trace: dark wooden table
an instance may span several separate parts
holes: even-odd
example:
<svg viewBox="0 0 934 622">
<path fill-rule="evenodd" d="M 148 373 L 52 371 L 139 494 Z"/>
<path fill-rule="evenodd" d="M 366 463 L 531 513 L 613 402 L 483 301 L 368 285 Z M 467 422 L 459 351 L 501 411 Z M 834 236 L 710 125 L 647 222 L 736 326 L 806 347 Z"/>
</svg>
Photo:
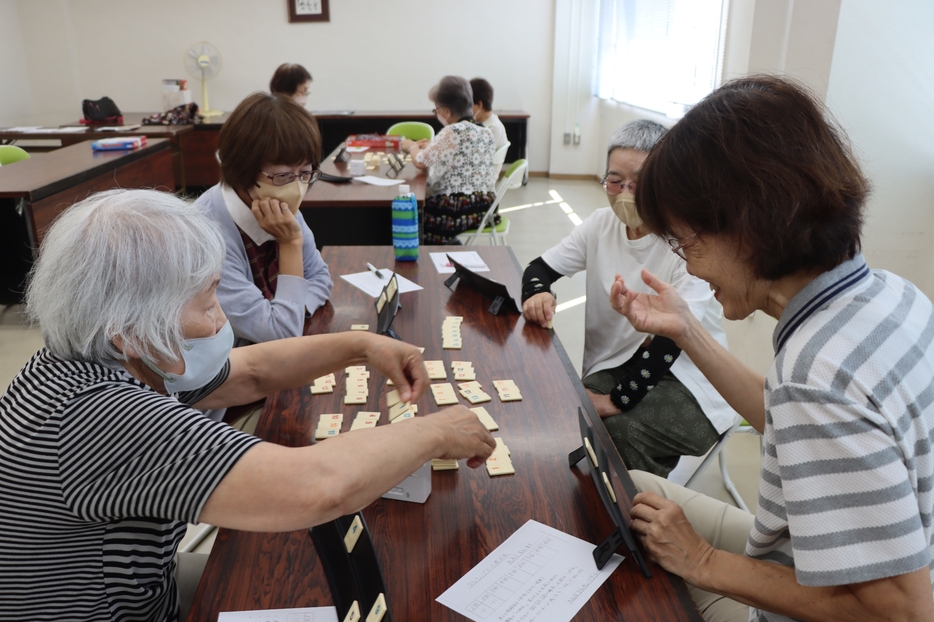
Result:
<svg viewBox="0 0 934 622">
<path fill-rule="evenodd" d="M 419 121 L 432 125 L 437 133 L 442 127 L 430 109 L 426 108 L 421 110 L 363 111 L 354 111 L 350 114 L 340 114 L 340 111 L 313 111 L 322 133 L 323 141 L 323 152 L 327 153 L 336 148 L 349 134 L 374 133 L 384 133 L 395 123 L 409 121 Z M 507 152 L 506 162 L 513 162 L 519 159 L 527 158 L 528 126 L 529 113 L 519 110 L 495 110 L 506 130 L 507 137 L 511 144 Z"/>
<path fill-rule="evenodd" d="M 0 168 L 0 297 L 0 303 L 9 304 L 18 300 L 23 278 L 31 265 L 34 251 L 38 249 L 48 226 L 59 213 L 88 194 L 117 187 L 128 188 L 158 188 L 172 191 L 176 186 L 169 140 L 151 138 L 145 148 L 129 151 L 93 152 L 90 140 L 45 153 L 33 154 L 31 158 Z"/>
<path fill-rule="evenodd" d="M 225 112 L 223 116 L 207 118 L 200 124 L 171 126 L 151 125 L 124 132 L 97 132 L 89 131 L 67 134 L 19 133 L 0 128 L 0 144 L 24 140 L 60 140 L 63 146 L 104 137 L 143 135 L 152 138 L 166 138 L 171 141 L 176 163 L 176 177 L 179 188 L 194 188 L 211 186 L 219 182 L 219 166 L 215 158 L 220 130 L 230 114 Z M 333 111 L 314 112 L 322 134 L 322 153 L 331 153 L 351 134 L 384 133 L 394 123 L 405 121 L 421 121 L 431 124 L 437 132 L 442 127 L 431 112 L 426 110 L 356 111 L 349 114 L 337 114 Z M 529 114 L 523 111 L 497 110 L 511 144 L 507 154 L 506 163 L 527 157 L 528 127 Z M 123 115 L 125 125 L 138 124 L 152 113 L 128 112 Z M 71 126 L 80 125 L 76 120 Z"/>
<path fill-rule="evenodd" d="M 399 192 L 399 186 L 376 186 L 357 181 L 336 183 L 319 180 L 308 191 L 301 206 L 302 214 L 315 236 L 316 245 L 320 248 L 327 246 L 389 245 L 392 241 L 391 226 L 391 202 Z M 391 177 L 389 164 L 382 163 L 378 170 L 367 170 L 366 174 L 381 177 L 405 180 L 416 197 L 419 207 L 423 207 L 426 193 L 427 171 L 420 170 L 408 162 L 397 177 Z M 348 164 L 341 162 L 334 162 L 334 157 L 339 149 L 335 149 L 323 161 L 321 166 L 322 172 L 340 176 L 348 176 Z M 362 160 L 367 152 L 353 154 L 353 158 Z"/>
<path fill-rule="evenodd" d="M 168 140 L 172 153 L 176 186 L 184 191 L 186 187 L 186 164 L 182 136 L 193 130 L 193 125 L 143 125 L 139 128 L 113 131 L 101 131 L 95 126 L 86 127 L 76 121 L 62 128 L 72 127 L 82 129 L 73 133 L 51 134 L 39 132 L 12 132 L 0 128 L 0 144 L 14 143 L 19 140 L 59 140 L 64 147 L 84 142 L 108 138 L 145 136 L 149 139 L 160 138 Z M 135 124 L 140 124 L 145 115 L 141 113 L 127 113 L 124 117 L 124 126 L 131 127 Z"/>
<path fill-rule="evenodd" d="M 487 312 L 489 301 L 459 285 L 453 292 L 444 287 L 425 250 L 416 264 L 395 264 L 398 271 L 426 289 L 401 295 L 402 308 L 392 326 L 405 340 L 426 347 L 426 360 L 459 360 L 472 360 L 480 382 L 494 400 L 483 405 L 501 427 L 497 433 L 510 448 L 516 475 L 490 478 L 483 468 L 432 473 L 432 492 L 425 504 L 379 499 L 363 511 L 387 588 L 389 608 L 397 622 L 464 620 L 461 616 L 433 600 L 531 518 L 591 542 L 599 542 L 614 529 L 592 483 L 586 460 L 569 469 L 567 454 L 581 445 L 576 408 L 590 404 L 556 336 L 513 315 L 493 316 Z M 252 533 L 221 529 L 213 548 L 188 622 L 213 622 L 222 611 L 331 605 L 333 601 L 308 530 L 285 533 Z M 701 620 L 683 582 L 650 563 L 654 576 L 646 580 L 630 555 L 578 614 L 576 620 Z M 343 412 L 346 432 L 358 410 L 381 410 L 386 425 L 385 378 L 371 370 L 369 402 L 360 406 L 343 406 L 343 391 L 313 397 L 306 387 L 269 397 L 255 434 L 269 441 L 292 446 L 309 445 L 320 413 Z M 380 267 L 393 265 L 390 247 L 327 247 L 323 254 L 336 277 L 331 301 L 314 315 L 307 329 L 315 333 L 345 331 L 354 323 L 377 323 L 372 299 L 335 275 L 359 270 L 368 261 Z M 521 272 L 513 252 L 507 247 L 476 247 L 491 268 L 490 277 L 504 283 L 517 296 Z M 463 350 L 441 350 L 440 338 L 442 320 L 449 315 L 462 315 Z M 500 403 L 491 384 L 492 379 L 514 379 L 523 395 L 522 402 Z M 628 499 L 635 490 L 617 454 L 610 458 L 621 477 L 612 482 L 619 498 Z M 437 410 L 428 392 L 418 402 L 420 414 Z M 603 426 L 599 426 L 604 446 L 612 447 Z M 342 386 L 343 371 L 337 371 L 338 387 Z"/>
</svg>

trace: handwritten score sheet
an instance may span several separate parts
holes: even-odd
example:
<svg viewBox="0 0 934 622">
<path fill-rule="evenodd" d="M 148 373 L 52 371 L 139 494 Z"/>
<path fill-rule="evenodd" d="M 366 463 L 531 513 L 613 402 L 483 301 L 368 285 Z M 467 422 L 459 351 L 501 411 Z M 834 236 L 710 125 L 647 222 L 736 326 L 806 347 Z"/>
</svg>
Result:
<svg viewBox="0 0 934 622">
<path fill-rule="evenodd" d="M 592 554 L 594 545 L 531 519 L 436 600 L 446 606 L 476 622 L 569 622 L 624 559 L 615 554 L 602 570 L 597 570 Z"/>
</svg>

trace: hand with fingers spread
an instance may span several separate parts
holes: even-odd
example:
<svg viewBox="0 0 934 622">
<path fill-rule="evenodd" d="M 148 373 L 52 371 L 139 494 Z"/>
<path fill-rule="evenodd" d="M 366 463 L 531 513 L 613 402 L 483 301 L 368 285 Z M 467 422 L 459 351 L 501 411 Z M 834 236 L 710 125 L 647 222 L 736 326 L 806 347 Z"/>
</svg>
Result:
<svg viewBox="0 0 934 622">
<path fill-rule="evenodd" d="M 302 244 L 302 230 L 295 216 L 290 209 L 288 204 L 271 198 L 269 199 L 253 199 L 251 210 L 258 223 L 263 230 L 271 235 L 282 245 L 293 243 Z"/>
<path fill-rule="evenodd" d="M 428 388 L 429 381 L 422 356 L 417 347 L 398 340 L 383 336 L 371 335 L 372 340 L 365 349 L 366 363 L 391 379 L 403 402 L 412 402 L 420 398 Z"/>
<path fill-rule="evenodd" d="M 692 584 L 698 584 L 697 578 L 715 550 L 692 526 L 679 505 L 652 492 L 643 492 L 636 495 L 633 499 L 631 530 L 637 533 L 643 546 L 651 558 L 666 570 L 680 576 Z"/>
<path fill-rule="evenodd" d="M 444 454 L 435 457 L 442 459 L 460 459 L 467 458 L 467 466 L 474 469 L 483 464 L 492 453 L 496 446 L 496 442 L 490 433 L 475 414 L 463 405 L 459 405 L 444 409 L 426 418 L 440 422 L 444 427 Z"/>
<path fill-rule="evenodd" d="M 621 276 L 617 274 L 610 293 L 610 302 L 615 311 L 628 318 L 635 329 L 640 332 L 668 337 L 677 343 L 690 324 L 696 321 L 687 304 L 676 290 L 670 285 L 660 280 L 647 270 L 642 269 L 642 278 L 645 284 L 655 290 L 657 294 L 638 293 L 628 288 Z"/>
<path fill-rule="evenodd" d="M 523 304 L 523 314 L 527 321 L 535 323 L 547 328 L 549 322 L 553 319 L 557 305 L 555 296 L 549 292 L 542 292 L 527 299 Z"/>
</svg>

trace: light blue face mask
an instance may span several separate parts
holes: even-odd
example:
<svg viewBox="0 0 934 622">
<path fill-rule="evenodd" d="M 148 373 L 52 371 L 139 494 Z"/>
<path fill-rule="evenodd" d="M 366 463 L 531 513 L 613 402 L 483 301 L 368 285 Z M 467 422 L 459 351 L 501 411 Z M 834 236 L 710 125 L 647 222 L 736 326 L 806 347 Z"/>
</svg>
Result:
<svg viewBox="0 0 934 622">
<path fill-rule="evenodd" d="M 215 335 L 211 337 L 185 340 L 182 345 L 181 357 L 185 364 L 184 374 L 179 375 L 163 372 L 144 356 L 142 360 L 151 370 L 163 379 L 168 393 L 177 393 L 195 390 L 207 385 L 221 370 L 229 357 L 234 341 L 233 331 L 228 321 Z"/>
</svg>

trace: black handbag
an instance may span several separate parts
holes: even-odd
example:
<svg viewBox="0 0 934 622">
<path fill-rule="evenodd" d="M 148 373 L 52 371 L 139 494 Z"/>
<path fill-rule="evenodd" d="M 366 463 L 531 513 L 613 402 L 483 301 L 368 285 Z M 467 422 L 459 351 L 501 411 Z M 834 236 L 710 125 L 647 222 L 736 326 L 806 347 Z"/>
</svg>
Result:
<svg viewBox="0 0 934 622">
<path fill-rule="evenodd" d="M 98 100 L 91 100 L 85 99 L 82 103 L 82 108 L 85 122 L 92 123 L 101 123 L 122 124 L 123 120 L 122 114 L 119 108 L 111 98 L 105 96 Z"/>
</svg>

